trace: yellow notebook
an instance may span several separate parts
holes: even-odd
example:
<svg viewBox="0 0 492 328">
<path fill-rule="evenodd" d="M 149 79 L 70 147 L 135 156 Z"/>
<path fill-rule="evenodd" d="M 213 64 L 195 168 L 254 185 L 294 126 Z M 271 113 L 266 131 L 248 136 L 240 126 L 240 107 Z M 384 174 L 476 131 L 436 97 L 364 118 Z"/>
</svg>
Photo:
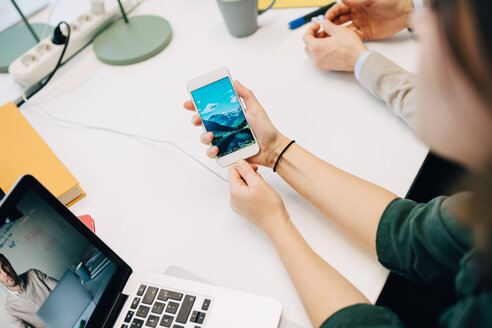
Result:
<svg viewBox="0 0 492 328">
<path fill-rule="evenodd" d="M 325 6 L 335 1 L 333 0 L 277 0 L 273 7 L 274 8 L 283 8 L 304 7 L 320 7 Z M 262 9 L 266 8 L 273 0 L 258 0 L 258 8 Z"/>
<path fill-rule="evenodd" d="M 0 187 L 6 194 L 21 175 L 30 174 L 37 179 L 53 194 L 64 204 L 69 206 L 80 199 L 85 195 L 78 182 L 24 117 L 12 102 L 0 107 Z"/>
</svg>

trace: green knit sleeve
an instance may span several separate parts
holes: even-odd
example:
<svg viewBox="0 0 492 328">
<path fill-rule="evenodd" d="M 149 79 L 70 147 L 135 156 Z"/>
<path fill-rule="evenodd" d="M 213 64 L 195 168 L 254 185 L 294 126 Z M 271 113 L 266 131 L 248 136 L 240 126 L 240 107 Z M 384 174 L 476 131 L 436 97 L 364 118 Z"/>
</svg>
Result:
<svg viewBox="0 0 492 328">
<path fill-rule="evenodd" d="M 410 200 L 396 199 L 389 204 L 382 215 L 378 228 L 376 240 L 376 246 L 379 261 L 388 269 L 409 279 L 423 283 L 432 284 L 451 281 L 458 271 L 460 259 L 471 249 L 472 243 L 471 231 L 451 215 L 450 207 L 460 195 L 450 197 L 438 197 L 427 203 L 418 204 Z"/>
<path fill-rule="evenodd" d="M 375 328 L 404 327 L 404 326 L 395 314 L 387 308 L 368 304 L 357 304 L 341 309 L 328 318 L 321 326 L 321 328 L 331 328 L 354 327 L 368 327 Z"/>
</svg>

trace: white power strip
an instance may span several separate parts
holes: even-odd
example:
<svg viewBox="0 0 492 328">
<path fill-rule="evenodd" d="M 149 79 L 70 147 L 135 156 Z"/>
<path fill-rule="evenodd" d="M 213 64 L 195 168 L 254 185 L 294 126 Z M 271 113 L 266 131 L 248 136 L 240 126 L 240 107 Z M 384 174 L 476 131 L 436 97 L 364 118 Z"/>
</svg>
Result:
<svg viewBox="0 0 492 328">
<path fill-rule="evenodd" d="M 39 82 L 48 75 L 54 69 L 62 51 L 64 45 L 55 45 L 51 40 L 51 35 L 40 42 L 9 65 L 9 72 L 15 82 L 24 87 L 29 87 Z M 71 32 L 70 39 L 62 63 L 66 62 L 75 54 L 93 40 L 94 36 L 112 22 L 121 17 L 121 12 L 118 5 L 106 12 L 102 3 L 96 1 L 97 5 L 92 7 L 91 11 L 82 14 L 73 22 L 69 23 Z M 126 13 L 129 13 L 144 0 L 123 0 L 121 1 Z"/>
</svg>

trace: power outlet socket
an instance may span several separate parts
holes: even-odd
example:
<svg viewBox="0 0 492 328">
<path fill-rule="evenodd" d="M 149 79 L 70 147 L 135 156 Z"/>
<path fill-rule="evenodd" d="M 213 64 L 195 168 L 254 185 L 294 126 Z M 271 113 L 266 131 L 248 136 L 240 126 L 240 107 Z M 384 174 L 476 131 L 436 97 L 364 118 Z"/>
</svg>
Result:
<svg viewBox="0 0 492 328">
<path fill-rule="evenodd" d="M 15 82 L 24 87 L 29 87 L 39 82 L 52 72 L 61 54 L 64 45 L 55 45 L 51 40 L 51 35 L 40 42 L 9 65 L 9 72 Z M 74 21 L 69 23 L 71 33 L 69 42 L 62 63 L 66 62 L 75 54 L 92 41 L 95 36 L 103 29 L 111 23 L 121 17 L 121 13 L 118 4 L 106 12 L 98 10 L 97 14 L 90 11 L 82 14 Z M 124 0 L 121 1 L 126 13 L 130 12 L 144 0 Z"/>
</svg>

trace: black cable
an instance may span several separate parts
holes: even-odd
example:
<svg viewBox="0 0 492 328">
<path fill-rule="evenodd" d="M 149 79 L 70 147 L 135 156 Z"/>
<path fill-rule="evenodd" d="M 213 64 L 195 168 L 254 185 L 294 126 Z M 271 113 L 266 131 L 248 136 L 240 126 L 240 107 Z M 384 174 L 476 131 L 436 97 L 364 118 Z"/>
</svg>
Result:
<svg viewBox="0 0 492 328">
<path fill-rule="evenodd" d="M 57 63 L 53 70 L 48 76 L 38 83 L 26 90 L 23 95 L 14 100 L 14 102 L 18 108 L 25 103 L 25 100 L 30 98 L 37 93 L 48 84 L 48 83 L 54 75 L 60 66 L 69 43 L 70 35 L 70 28 L 69 24 L 62 20 L 56 27 L 54 31 L 53 43 L 56 44 L 55 38 L 64 38 L 63 43 L 64 45 L 61 53 Z M 61 26 L 63 23 L 67 29 L 67 35 L 65 36 L 61 31 Z"/>
</svg>

